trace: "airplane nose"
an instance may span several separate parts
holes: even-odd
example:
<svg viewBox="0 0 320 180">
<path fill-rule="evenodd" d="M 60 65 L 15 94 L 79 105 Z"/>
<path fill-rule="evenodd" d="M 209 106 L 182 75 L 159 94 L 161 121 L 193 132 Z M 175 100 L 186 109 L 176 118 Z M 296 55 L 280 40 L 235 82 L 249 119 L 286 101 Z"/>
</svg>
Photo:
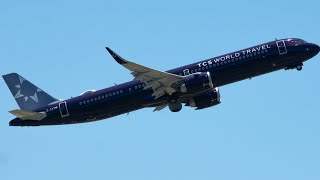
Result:
<svg viewBox="0 0 320 180">
<path fill-rule="evenodd" d="M 320 50 L 320 49 L 319 45 L 317 45 L 315 44 L 318 54 Z"/>
<path fill-rule="evenodd" d="M 309 46 L 310 51 L 314 53 L 315 55 L 319 53 L 320 49 L 320 47 L 316 44 L 310 43 L 310 48 Z"/>
</svg>

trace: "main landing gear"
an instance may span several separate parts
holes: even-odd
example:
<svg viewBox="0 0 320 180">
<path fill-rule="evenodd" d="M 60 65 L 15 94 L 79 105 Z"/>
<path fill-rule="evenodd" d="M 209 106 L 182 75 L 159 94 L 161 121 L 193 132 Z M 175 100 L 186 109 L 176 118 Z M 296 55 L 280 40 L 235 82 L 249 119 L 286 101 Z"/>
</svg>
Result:
<svg viewBox="0 0 320 180">
<path fill-rule="evenodd" d="M 169 108 L 172 112 L 179 112 L 182 108 L 182 104 L 178 102 L 173 104 L 171 103 L 168 104 Z"/>
<path fill-rule="evenodd" d="M 303 64 L 302 63 L 298 65 L 297 64 L 296 69 L 299 71 L 303 70 L 302 69 Z"/>
<path fill-rule="evenodd" d="M 167 98 L 169 109 L 173 112 L 178 112 L 182 109 L 182 105 L 181 102 L 178 101 L 178 97 L 174 94 L 172 96 L 168 97 L 168 100 Z"/>
</svg>

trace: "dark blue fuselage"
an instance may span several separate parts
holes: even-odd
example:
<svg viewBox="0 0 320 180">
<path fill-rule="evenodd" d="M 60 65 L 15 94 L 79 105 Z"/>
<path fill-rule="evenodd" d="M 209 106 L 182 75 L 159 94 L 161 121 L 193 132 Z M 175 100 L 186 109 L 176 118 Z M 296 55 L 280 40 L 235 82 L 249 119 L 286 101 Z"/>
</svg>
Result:
<svg viewBox="0 0 320 180">
<path fill-rule="evenodd" d="M 305 61 L 315 56 L 319 51 L 319 46 L 299 39 L 285 39 L 274 41 L 220 56 L 167 71 L 182 76 L 198 72 L 210 72 L 214 86 L 217 87 L 253 77 L 281 69 L 289 69 L 298 68 Z M 16 126 L 25 126 L 54 125 L 82 123 L 104 119 L 147 107 L 155 107 L 164 103 L 167 101 L 168 95 L 163 96 L 157 99 L 152 96 L 153 90 L 149 89 L 144 90 L 145 84 L 135 80 L 97 91 L 92 91 L 71 99 L 54 103 L 35 111 L 40 112 L 46 112 L 47 117 L 39 121 L 21 120 L 17 118 L 11 121 L 9 125 Z M 177 96 L 182 98 L 182 103 L 184 97 L 197 95 L 195 94 L 187 94 L 178 93 Z"/>
</svg>

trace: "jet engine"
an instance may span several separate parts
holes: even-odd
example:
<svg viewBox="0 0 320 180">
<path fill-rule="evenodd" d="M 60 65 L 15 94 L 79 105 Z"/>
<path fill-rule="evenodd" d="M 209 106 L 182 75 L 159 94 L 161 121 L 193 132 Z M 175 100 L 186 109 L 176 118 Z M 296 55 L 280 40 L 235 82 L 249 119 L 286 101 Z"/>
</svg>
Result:
<svg viewBox="0 0 320 180">
<path fill-rule="evenodd" d="M 200 73 L 196 73 L 186 76 L 184 82 L 185 83 L 180 86 L 181 93 L 192 93 L 208 89 L 213 88 L 213 84 L 210 72 L 198 72 Z"/>
<path fill-rule="evenodd" d="M 196 107 L 196 110 L 202 109 L 214 106 L 220 104 L 221 102 L 220 92 L 218 88 L 214 88 L 210 90 L 209 90 L 204 93 L 194 97 L 190 99 L 190 101 L 186 104 L 187 106 Z"/>
</svg>

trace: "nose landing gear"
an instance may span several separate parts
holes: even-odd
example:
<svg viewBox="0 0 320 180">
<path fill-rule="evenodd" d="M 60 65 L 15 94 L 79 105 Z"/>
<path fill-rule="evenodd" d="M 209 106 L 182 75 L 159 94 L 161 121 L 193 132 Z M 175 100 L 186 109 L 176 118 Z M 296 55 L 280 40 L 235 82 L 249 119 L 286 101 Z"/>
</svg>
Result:
<svg viewBox="0 0 320 180">
<path fill-rule="evenodd" d="M 300 63 L 296 64 L 290 65 L 285 68 L 285 70 L 295 69 L 299 71 L 303 70 L 302 69 L 303 63 Z"/>
<path fill-rule="evenodd" d="M 303 70 L 302 69 L 303 64 L 302 63 L 298 65 L 297 64 L 296 69 L 299 71 Z"/>
</svg>

